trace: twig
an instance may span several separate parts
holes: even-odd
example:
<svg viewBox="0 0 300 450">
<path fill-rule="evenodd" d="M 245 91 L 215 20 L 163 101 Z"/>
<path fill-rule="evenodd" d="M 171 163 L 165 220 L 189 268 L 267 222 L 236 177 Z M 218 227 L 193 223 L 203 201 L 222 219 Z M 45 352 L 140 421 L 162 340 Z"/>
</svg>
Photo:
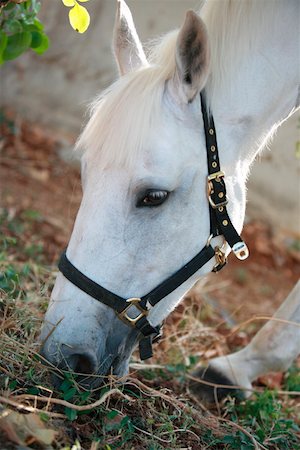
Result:
<svg viewBox="0 0 300 450">
<path fill-rule="evenodd" d="M 14 378 L 15 380 L 17 377 L 12 375 L 8 370 L 1 366 L 0 367 L 0 372 L 2 372 L 9 376 L 10 377 Z"/>
<path fill-rule="evenodd" d="M 58 322 L 54 325 L 53 326 L 41 343 L 41 347 L 43 347 L 44 346 L 46 342 L 56 329 L 64 319 L 64 317 L 61 317 Z"/>
<path fill-rule="evenodd" d="M 199 442 L 200 440 L 200 439 L 198 435 L 194 432 L 192 430 L 183 428 L 178 428 L 180 429 L 174 429 L 173 432 L 176 433 L 189 433 L 191 434 L 198 439 Z M 166 434 L 169 434 L 170 432 L 168 431 L 166 431 L 161 433 L 162 435 Z"/>
<path fill-rule="evenodd" d="M 161 438 L 157 436 L 152 433 L 146 431 L 140 428 L 135 425 L 133 425 L 134 428 L 139 431 L 146 435 L 156 439 L 162 442 L 170 444 L 173 441 L 171 440 L 166 440 Z M 168 434 L 170 433 L 168 432 L 167 432 Z"/>
<path fill-rule="evenodd" d="M 33 406 L 24 405 L 17 402 L 11 399 L 4 397 L 0 396 L 0 403 L 6 404 L 22 410 L 27 412 L 36 413 L 45 413 L 50 416 L 49 417 L 65 419 L 66 415 L 64 414 L 52 412 L 47 411 L 32 407 Z"/>
<path fill-rule="evenodd" d="M 138 387 L 143 394 L 153 397 L 157 397 L 164 400 L 173 406 L 178 408 L 183 411 L 188 411 L 192 416 L 194 420 L 204 423 L 211 428 L 212 424 L 212 420 L 217 424 L 218 418 L 209 412 L 207 412 L 206 417 L 190 405 L 184 403 L 173 396 L 167 395 L 161 391 L 157 391 L 154 389 L 147 386 L 139 380 L 135 379 L 126 383 L 127 384 L 131 384 L 136 387 Z M 219 427 L 215 427 L 216 431 Z"/>
<path fill-rule="evenodd" d="M 254 446 L 255 450 L 263 449 L 264 450 L 268 450 L 266 447 L 261 444 L 252 436 L 250 432 L 249 432 L 241 426 L 234 422 L 230 420 L 225 418 L 219 417 L 218 420 L 230 424 L 231 426 L 236 428 L 250 438 Z"/>
<path fill-rule="evenodd" d="M 105 393 L 101 398 L 94 402 L 90 404 L 84 405 L 75 405 L 67 401 L 60 399 L 46 397 L 27 394 L 18 395 L 14 397 L 17 400 L 34 400 L 61 405 L 77 411 L 85 411 L 96 408 L 105 402 L 109 398 L 113 395 L 117 394 L 123 398 L 133 403 L 135 400 L 127 395 L 122 393 L 120 390 L 115 388 Z"/>
<path fill-rule="evenodd" d="M 162 370 L 166 369 L 166 367 L 162 365 L 158 364 L 150 364 L 136 363 L 132 363 L 128 366 L 132 369 L 135 370 L 149 370 L 162 369 Z"/>
</svg>

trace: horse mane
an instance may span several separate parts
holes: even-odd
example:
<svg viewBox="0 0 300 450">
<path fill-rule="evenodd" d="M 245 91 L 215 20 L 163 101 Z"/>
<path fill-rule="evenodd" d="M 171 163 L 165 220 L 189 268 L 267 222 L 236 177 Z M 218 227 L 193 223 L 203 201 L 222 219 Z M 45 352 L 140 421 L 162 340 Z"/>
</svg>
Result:
<svg viewBox="0 0 300 450">
<path fill-rule="evenodd" d="M 147 141 L 150 132 L 156 125 L 161 117 L 162 101 L 165 89 L 165 83 L 173 76 L 175 69 L 175 52 L 177 35 L 179 30 L 175 30 L 153 41 L 148 46 L 148 56 L 149 66 L 127 74 L 121 77 L 95 99 L 89 107 L 90 118 L 76 144 L 76 149 L 85 152 L 93 158 L 93 163 L 102 168 L 113 165 L 129 167 L 138 159 L 141 150 Z M 215 100 L 224 85 L 235 71 L 243 58 L 249 57 L 249 52 L 254 49 L 267 23 L 270 23 L 270 16 L 274 15 L 277 8 L 270 2 L 262 2 L 258 0 L 208 0 L 201 9 L 200 14 L 207 26 L 210 41 L 211 53 L 211 72 L 206 88 L 208 104 L 210 109 L 214 109 Z"/>
<path fill-rule="evenodd" d="M 234 91 L 235 86 L 230 84 L 230 80 L 234 80 L 234 74 L 238 72 L 243 63 L 249 64 L 249 56 L 253 55 L 260 44 L 263 36 L 275 29 L 276 31 L 275 18 L 280 18 L 280 13 L 279 2 L 256 0 L 207 0 L 201 10 L 200 14 L 206 25 L 209 37 L 211 52 L 211 73 L 205 88 L 207 93 L 208 106 L 213 111 L 217 98 L 224 89 Z M 272 23 L 273 25 L 272 29 L 269 28 Z"/>
</svg>

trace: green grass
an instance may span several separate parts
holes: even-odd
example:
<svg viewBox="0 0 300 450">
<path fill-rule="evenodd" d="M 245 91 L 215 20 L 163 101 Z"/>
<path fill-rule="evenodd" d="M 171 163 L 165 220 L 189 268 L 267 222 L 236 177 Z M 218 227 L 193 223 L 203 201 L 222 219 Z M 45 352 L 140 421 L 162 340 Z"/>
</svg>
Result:
<svg viewBox="0 0 300 450">
<path fill-rule="evenodd" d="M 276 392 L 266 390 L 260 394 L 256 394 L 248 400 L 239 404 L 232 402 L 227 405 L 227 411 L 230 415 L 232 420 L 239 423 L 244 428 L 250 430 L 253 437 L 259 442 L 268 448 L 273 446 L 282 450 L 293 450 L 299 448 L 299 436 L 300 428 L 292 418 L 292 412 L 283 402 Z M 230 443 L 233 449 L 243 448 L 244 450 L 254 448 L 248 437 L 243 436 L 240 440 L 233 436 Z M 239 447 L 242 441 L 245 447 Z"/>
<path fill-rule="evenodd" d="M 160 369 L 148 368 L 132 375 L 124 385 L 108 385 L 94 391 L 84 390 L 77 385 L 76 375 L 47 368 L 38 354 L 37 337 L 42 319 L 54 280 L 54 267 L 47 266 L 47 255 L 43 250 L 42 236 L 30 232 L 35 223 L 43 220 L 37 212 L 23 212 L 12 218 L 6 210 L 0 214 L 0 240 L 1 244 L 0 261 L 0 395 L 19 401 L 17 395 L 49 396 L 69 404 L 56 404 L 50 400 L 48 406 L 42 401 L 37 401 L 38 415 L 47 426 L 58 431 L 56 440 L 49 449 L 87 450 L 91 448 L 100 450 L 133 449 L 157 450 L 166 449 L 173 450 L 186 448 L 205 449 L 251 450 L 257 448 L 272 450 L 300 450 L 299 409 L 294 397 L 266 390 L 253 396 L 248 400 L 238 404 L 231 398 L 222 409 L 221 418 L 216 412 L 207 412 L 189 396 L 186 387 L 186 376 L 191 367 L 198 361 L 192 356 L 173 365 L 168 359 Z M 300 372 L 294 365 L 285 376 L 283 389 L 287 391 L 300 391 Z M 50 375 L 54 370 L 61 379 L 60 387 L 53 390 Z M 0 432 L 0 448 L 5 450 L 6 438 Z M 92 402 L 106 397 L 106 400 L 96 406 L 90 406 Z M 85 410 L 77 412 L 73 405 L 86 406 Z M 34 406 L 34 400 L 28 398 L 26 404 Z M 118 389 L 113 395 L 109 395 L 111 387 Z M 65 418 L 56 418 L 54 414 L 61 414 Z M 13 408 L 3 403 L 3 408 Z M 37 444 L 32 444 L 32 448 L 39 448 Z M 176 341 L 171 344 L 176 347 Z"/>
</svg>

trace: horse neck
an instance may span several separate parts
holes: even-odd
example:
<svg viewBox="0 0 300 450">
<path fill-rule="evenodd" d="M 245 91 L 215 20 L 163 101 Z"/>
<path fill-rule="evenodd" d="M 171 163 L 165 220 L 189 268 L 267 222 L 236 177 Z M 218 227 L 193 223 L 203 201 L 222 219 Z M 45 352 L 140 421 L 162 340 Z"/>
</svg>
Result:
<svg viewBox="0 0 300 450">
<path fill-rule="evenodd" d="M 298 27 L 299 3 L 293 0 L 288 2 L 277 0 L 275 7 L 272 1 L 256 3 L 257 8 L 261 8 L 260 29 L 255 29 L 252 22 L 258 17 L 256 9 L 249 10 L 247 20 L 242 27 L 236 27 L 236 36 L 231 29 L 227 36 L 232 41 L 227 41 L 228 55 L 223 41 L 223 54 L 214 55 L 214 45 L 218 48 L 217 39 L 226 39 L 226 32 L 221 30 L 218 37 L 214 36 L 213 23 L 207 25 L 212 43 L 212 75 L 207 87 L 212 109 L 215 119 L 220 143 L 224 142 L 230 153 L 234 152 L 236 159 L 244 162 L 246 172 L 257 153 L 264 145 L 272 133 L 293 111 L 299 102 L 299 44 L 295 33 Z M 236 55 L 231 50 L 237 48 Z M 235 4 L 246 4 L 243 2 L 235 2 Z M 254 2 L 248 1 L 248 6 Z"/>
</svg>

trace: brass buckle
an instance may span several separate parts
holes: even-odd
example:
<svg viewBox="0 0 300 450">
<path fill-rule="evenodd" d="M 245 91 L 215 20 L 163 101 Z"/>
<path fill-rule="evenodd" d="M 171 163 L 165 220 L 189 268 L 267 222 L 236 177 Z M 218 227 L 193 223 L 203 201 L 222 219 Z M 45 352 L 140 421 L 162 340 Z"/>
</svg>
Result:
<svg viewBox="0 0 300 450">
<path fill-rule="evenodd" d="M 139 304 L 141 300 L 140 298 L 130 298 L 126 300 L 126 303 L 130 303 L 129 304 L 122 312 L 118 313 L 117 314 L 120 319 L 131 326 L 134 327 L 138 320 L 142 318 L 147 316 L 149 311 L 146 310 Z M 136 317 L 132 318 L 127 314 L 129 310 L 133 306 L 137 308 L 141 313 Z"/>
<path fill-rule="evenodd" d="M 226 254 L 225 253 L 220 246 L 216 246 L 214 250 L 215 251 L 215 255 L 216 263 L 213 268 L 213 271 L 217 271 L 224 266 L 227 262 Z"/>
<path fill-rule="evenodd" d="M 228 204 L 228 200 L 227 199 L 224 201 L 216 204 L 212 199 L 210 195 L 208 195 L 208 200 L 213 209 L 216 209 L 220 207 L 226 206 Z"/>
<path fill-rule="evenodd" d="M 223 242 L 221 246 L 217 246 L 214 248 L 216 263 L 213 267 L 213 272 L 217 272 L 219 270 L 227 263 L 227 259 L 225 250 L 226 246 L 226 241 L 224 237 L 223 238 Z M 207 241 L 206 246 L 207 248 L 211 243 L 212 237 L 213 239 L 213 234 L 212 234 L 208 237 Z"/>
<path fill-rule="evenodd" d="M 233 245 L 232 250 L 237 258 L 240 260 L 244 260 L 248 258 L 249 254 L 249 251 L 247 246 L 244 241 L 240 241 Z"/>
<path fill-rule="evenodd" d="M 212 208 L 215 209 L 223 206 L 227 206 L 228 200 L 226 199 L 217 204 L 212 200 L 211 195 L 214 192 L 213 187 L 212 180 L 215 180 L 219 182 L 221 181 L 221 178 L 224 178 L 225 174 L 223 171 L 219 171 L 212 174 L 208 175 L 207 182 L 207 192 L 208 200 Z"/>
<path fill-rule="evenodd" d="M 209 175 L 208 176 L 208 181 L 210 182 L 212 180 L 217 179 L 217 181 L 220 181 L 220 177 L 221 178 L 225 177 L 225 173 L 223 171 L 219 171 L 214 173 L 213 173 Z"/>
</svg>

